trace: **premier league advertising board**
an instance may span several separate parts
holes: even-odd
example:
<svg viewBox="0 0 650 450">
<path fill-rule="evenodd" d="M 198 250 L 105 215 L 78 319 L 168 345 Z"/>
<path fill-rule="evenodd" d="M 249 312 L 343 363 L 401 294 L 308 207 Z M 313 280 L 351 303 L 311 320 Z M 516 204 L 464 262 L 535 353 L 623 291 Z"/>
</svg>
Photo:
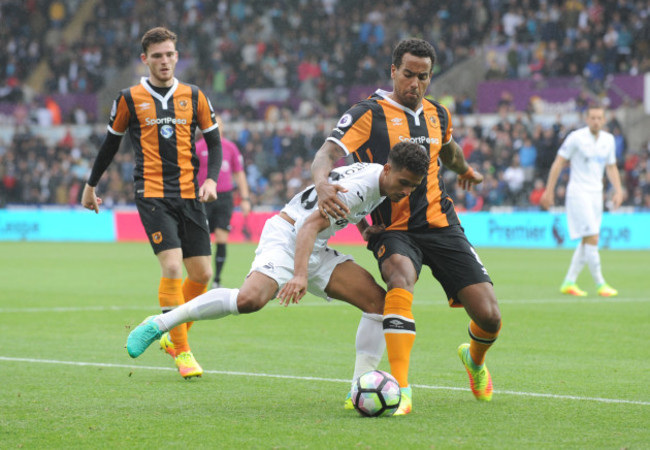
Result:
<svg viewBox="0 0 650 450">
<path fill-rule="evenodd" d="M 0 210 L 0 241 L 95 241 L 102 242 L 125 241 L 146 241 L 147 237 L 135 210 L 119 211 L 103 210 L 99 215 L 75 208 L 67 210 L 28 209 Z M 523 212 L 501 213 L 473 212 L 459 215 L 463 227 L 471 243 L 476 247 L 517 248 L 575 248 L 577 241 L 569 238 L 566 216 L 562 213 L 540 212 Z M 601 248 L 633 250 L 650 250 L 650 212 L 630 213 L 604 213 L 599 243 Z M 244 219 L 240 212 L 235 212 L 231 222 L 232 229 L 229 238 L 231 242 L 257 242 L 265 221 L 275 213 L 253 213 Z M 350 226 L 330 239 L 330 244 L 365 244 L 355 227 Z"/>
</svg>

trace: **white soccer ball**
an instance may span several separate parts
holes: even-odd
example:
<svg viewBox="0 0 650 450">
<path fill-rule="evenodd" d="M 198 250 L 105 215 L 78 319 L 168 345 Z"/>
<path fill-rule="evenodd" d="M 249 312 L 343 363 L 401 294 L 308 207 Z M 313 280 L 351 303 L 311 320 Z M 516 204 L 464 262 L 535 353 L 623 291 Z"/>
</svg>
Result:
<svg viewBox="0 0 650 450">
<path fill-rule="evenodd" d="M 378 370 L 373 370 L 362 375 L 353 383 L 351 394 L 353 404 L 356 410 L 364 417 L 371 417 L 390 416 L 394 414 L 399 406 L 401 398 L 401 393 L 399 385 L 396 379 L 390 374 L 384 371 Z"/>
</svg>

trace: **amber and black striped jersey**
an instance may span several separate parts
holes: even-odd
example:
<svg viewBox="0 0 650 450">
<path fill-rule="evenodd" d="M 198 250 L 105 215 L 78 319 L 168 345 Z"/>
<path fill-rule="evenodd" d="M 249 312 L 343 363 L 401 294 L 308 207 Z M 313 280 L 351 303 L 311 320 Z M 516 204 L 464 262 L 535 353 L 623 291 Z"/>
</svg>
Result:
<svg viewBox="0 0 650 450">
<path fill-rule="evenodd" d="M 439 153 L 443 145 L 449 143 L 452 138 L 452 126 L 450 114 L 446 107 L 436 102 L 424 99 L 422 107 L 416 111 L 410 109 L 399 104 L 388 97 L 389 93 L 378 89 L 373 95 L 350 108 L 340 119 L 328 139 L 338 145 L 348 154 L 352 154 L 356 161 L 386 164 L 390 149 L 397 143 L 407 140 L 421 144 L 428 150 L 431 160 L 427 176 L 421 185 L 408 197 L 397 203 L 393 203 L 387 200 L 374 210 L 371 216 L 374 224 L 383 223 L 388 230 L 418 230 L 432 228 L 439 228 L 460 223 L 451 200 L 445 189 L 440 168 Z"/>
<path fill-rule="evenodd" d="M 128 132 L 135 154 L 135 167 L 134 171 L 135 193 L 136 197 L 159 198 L 177 197 L 189 199 L 197 198 L 199 188 L 197 178 L 199 167 L 199 160 L 195 150 L 195 133 L 197 126 L 205 134 L 218 127 L 211 103 L 200 89 L 193 85 L 182 83 L 175 79 L 173 85 L 164 96 L 156 92 L 143 76 L 140 84 L 121 91 L 112 108 L 108 131 L 114 135 L 121 136 Z"/>
</svg>

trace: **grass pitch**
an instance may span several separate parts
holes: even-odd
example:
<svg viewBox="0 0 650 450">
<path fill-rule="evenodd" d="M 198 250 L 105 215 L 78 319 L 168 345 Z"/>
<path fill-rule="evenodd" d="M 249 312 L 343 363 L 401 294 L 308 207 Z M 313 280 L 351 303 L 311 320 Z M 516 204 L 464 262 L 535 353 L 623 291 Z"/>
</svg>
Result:
<svg viewBox="0 0 650 450">
<path fill-rule="evenodd" d="M 194 353 L 206 372 L 202 379 L 184 380 L 176 373 L 171 359 L 153 346 L 137 360 L 130 359 L 123 347 L 129 330 L 148 315 L 156 313 L 159 270 L 148 244 L 0 243 L 0 448 L 133 448 L 181 446 L 200 448 L 650 448 L 650 358 L 648 326 L 650 315 L 650 258 L 647 252 L 601 251 L 603 269 L 609 283 L 621 291 L 619 298 L 599 299 L 586 269 L 578 281 L 591 295 L 583 299 L 563 296 L 557 292 L 571 257 L 571 251 L 478 249 L 493 279 L 503 315 L 503 331 L 487 358 L 495 387 L 493 401 L 485 405 L 473 399 L 464 370 L 456 354 L 457 345 L 468 340 L 465 311 L 448 308 L 441 288 L 428 272 L 424 270 L 415 292 L 414 312 L 418 332 L 411 360 L 410 380 L 414 388 L 414 412 L 405 417 L 366 419 L 342 408 L 353 366 L 355 333 L 360 313 L 349 305 L 308 297 L 299 305 L 282 308 L 275 301 L 257 314 L 196 323 L 189 334 Z M 241 283 L 253 258 L 253 244 L 231 244 L 224 275 L 225 286 L 236 287 Z M 362 247 L 336 247 L 349 252 L 379 279 L 373 256 Z"/>
</svg>

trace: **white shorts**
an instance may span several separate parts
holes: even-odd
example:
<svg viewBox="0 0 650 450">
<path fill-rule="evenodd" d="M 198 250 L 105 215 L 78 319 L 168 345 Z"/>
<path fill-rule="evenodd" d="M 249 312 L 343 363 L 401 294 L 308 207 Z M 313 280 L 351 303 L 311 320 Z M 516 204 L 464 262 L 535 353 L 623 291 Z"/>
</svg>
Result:
<svg viewBox="0 0 650 450">
<path fill-rule="evenodd" d="M 263 228 L 258 246 L 256 250 L 256 255 L 251 267 L 251 271 L 257 271 L 275 280 L 280 288 L 293 278 L 294 270 L 295 242 L 297 233 L 295 227 L 278 215 L 267 220 Z M 345 261 L 354 260 L 352 256 L 344 254 L 330 248 L 326 247 L 315 250 L 310 256 L 308 266 L 308 291 L 314 295 L 330 300 L 325 291 L 335 267 Z"/>
<path fill-rule="evenodd" d="M 603 205 L 602 192 L 596 193 L 582 193 L 578 195 L 567 196 L 566 201 L 566 209 L 568 222 L 569 232 L 571 239 L 575 239 L 599 234 L 601 225 L 603 209 Z"/>
</svg>

